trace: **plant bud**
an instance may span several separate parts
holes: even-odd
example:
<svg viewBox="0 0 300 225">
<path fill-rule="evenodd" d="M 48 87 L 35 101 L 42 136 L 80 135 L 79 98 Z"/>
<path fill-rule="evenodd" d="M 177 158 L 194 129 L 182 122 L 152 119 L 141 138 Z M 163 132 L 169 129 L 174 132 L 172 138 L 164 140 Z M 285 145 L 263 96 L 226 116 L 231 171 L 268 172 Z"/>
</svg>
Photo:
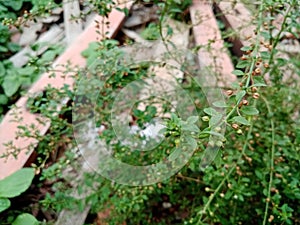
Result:
<svg viewBox="0 0 300 225">
<path fill-rule="evenodd" d="M 273 48 L 272 45 L 269 45 L 268 48 L 270 52 Z"/>
<path fill-rule="evenodd" d="M 274 220 L 274 216 L 272 215 L 271 214 L 268 220 L 269 224 L 270 223 Z"/>
<path fill-rule="evenodd" d="M 258 88 L 256 87 L 252 87 L 251 90 L 253 93 L 257 92 Z"/>
<path fill-rule="evenodd" d="M 230 96 L 233 94 L 233 91 L 231 90 L 227 90 L 226 93 L 229 97 Z"/>
<path fill-rule="evenodd" d="M 253 93 L 252 97 L 255 99 L 258 99 L 260 95 L 258 94 L 260 93 L 255 92 L 257 93 Z"/>
<path fill-rule="evenodd" d="M 215 126 L 214 131 L 219 132 L 222 130 L 221 127 L 216 127 Z"/>
<path fill-rule="evenodd" d="M 214 147 L 215 145 L 216 144 L 212 141 L 209 141 L 208 144 L 209 146 Z"/>
<path fill-rule="evenodd" d="M 217 141 L 216 144 L 217 147 L 222 147 L 223 146 L 223 142 L 221 141 Z"/>
<path fill-rule="evenodd" d="M 210 120 L 209 116 L 203 116 L 202 119 L 202 121 L 207 122 Z"/>
<path fill-rule="evenodd" d="M 241 58 L 241 60 L 244 60 L 242 61 L 247 60 L 247 58 L 244 54 Z"/>
<path fill-rule="evenodd" d="M 234 123 L 233 125 L 232 123 L 232 128 L 236 130 L 239 128 L 239 125 Z"/>
<path fill-rule="evenodd" d="M 260 68 L 256 68 L 255 70 L 255 74 L 258 75 L 262 74 L 261 73 L 261 69 Z"/>
<path fill-rule="evenodd" d="M 249 102 L 245 99 L 243 99 L 242 102 L 242 104 L 247 106 L 248 104 L 249 106 Z"/>
</svg>

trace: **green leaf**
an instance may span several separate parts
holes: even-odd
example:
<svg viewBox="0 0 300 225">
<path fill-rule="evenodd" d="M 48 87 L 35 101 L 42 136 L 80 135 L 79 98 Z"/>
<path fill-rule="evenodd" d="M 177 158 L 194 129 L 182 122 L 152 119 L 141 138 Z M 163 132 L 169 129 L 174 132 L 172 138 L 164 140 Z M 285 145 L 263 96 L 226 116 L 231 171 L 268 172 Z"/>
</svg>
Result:
<svg viewBox="0 0 300 225">
<path fill-rule="evenodd" d="M 5 198 L 0 198 L 0 213 L 4 211 L 5 210 L 10 207 L 11 204 L 9 199 Z"/>
<path fill-rule="evenodd" d="M 219 101 L 217 101 L 212 103 L 215 107 L 222 108 L 226 108 L 227 106 L 225 102 L 221 100 Z"/>
<path fill-rule="evenodd" d="M 167 36 L 172 36 L 173 34 L 173 29 L 169 26 L 167 26 Z"/>
<path fill-rule="evenodd" d="M 147 113 L 148 113 L 153 116 L 155 116 L 157 112 L 157 108 L 153 106 L 146 106 L 146 109 Z"/>
<path fill-rule="evenodd" d="M 287 205 L 289 204 L 284 203 L 286 204 L 284 204 L 280 207 L 284 213 L 291 212 L 295 211 Z"/>
<path fill-rule="evenodd" d="M 241 69 L 242 68 L 246 68 L 249 64 L 250 63 L 246 60 L 242 60 L 240 61 L 239 61 L 236 67 Z"/>
<path fill-rule="evenodd" d="M 6 105 L 8 103 L 8 99 L 6 95 L 2 94 L 0 94 L 0 105 Z"/>
<path fill-rule="evenodd" d="M 140 110 L 139 109 L 135 109 L 133 110 L 133 114 L 135 117 L 139 117 L 138 118 L 143 116 L 144 113 Z"/>
<path fill-rule="evenodd" d="M 244 51 L 248 51 L 254 49 L 250 46 L 243 46 L 240 50 Z"/>
<path fill-rule="evenodd" d="M 8 7 L 11 7 L 13 10 L 18 11 L 20 10 L 23 4 L 23 0 L 2 0 L 2 4 Z"/>
<path fill-rule="evenodd" d="M 254 84 L 252 86 L 260 87 L 263 86 L 267 86 L 263 78 L 263 77 L 258 76 L 254 76 L 253 78 Z"/>
<path fill-rule="evenodd" d="M 249 116 L 258 115 L 259 113 L 259 112 L 255 107 L 251 106 L 244 106 L 241 110 L 242 113 L 246 115 L 251 115 Z"/>
<path fill-rule="evenodd" d="M 2 86 L 4 90 L 4 92 L 6 95 L 6 96 L 10 97 L 14 95 L 18 90 L 21 85 L 21 84 L 16 76 L 6 76 L 4 79 Z"/>
<path fill-rule="evenodd" d="M 205 113 L 211 116 L 218 114 L 218 112 L 214 109 L 210 107 L 211 108 L 205 108 L 204 111 Z"/>
<path fill-rule="evenodd" d="M 24 85 L 28 85 L 28 86 L 32 84 L 32 79 L 29 77 L 19 77 L 20 84 L 21 82 L 23 86 Z"/>
<path fill-rule="evenodd" d="M 175 113 L 171 113 L 171 121 L 173 121 L 175 123 L 179 123 L 180 119 L 178 117 Z"/>
<path fill-rule="evenodd" d="M 186 124 L 182 124 L 182 130 L 185 131 L 195 132 L 199 132 L 200 130 L 195 124 L 191 124 L 185 123 Z"/>
<path fill-rule="evenodd" d="M 87 58 L 91 55 L 94 55 L 97 51 L 99 48 L 99 43 L 97 42 L 93 42 L 89 43 L 89 44 L 88 48 L 81 52 L 81 55 L 86 58 Z"/>
<path fill-rule="evenodd" d="M 39 61 L 39 63 L 43 64 L 44 63 L 50 62 L 54 60 L 57 54 L 56 55 L 56 51 L 52 50 L 49 50 L 44 53 Z"/>
<path fill-rule="evenodd" d="M 127 8 L 122 8 L 116 7 L 116 11 L 117 10 L 124 13 L 126 17 L 129 16 L 129 9 Z"/>
<path fill-rule="evenodd" d="M 241 116 L 235 116 L 235 118 L 234 116 L 232 120 L 235 122 L 245 125 L 250 125 L 249 121 L 245 118 Z"/>
<path fill-rule="evenodd" d="M 264 83 L 255 83 L 255 84 L 251 86 L 253 87 L 263 87 L 268 86 Z"/>
<path fill-rule="evenodd" d="M 2 46 L 0 46 L 0 52 L 7 52 L 8 50 L 6 47 Z"/>
<path fill-rule="evenodd" d="M 283 66 L 288 63 L 288 60 L 284 58 L 276 58 L 277 64 L 279 67 Z"/>
<path fill-rule="evenodd" d="M 236 97 L 235 97 L 237 102 L 241 101 L 242 98 L 246 95 L 246 91 L 244 90 L 239 91 L 236 95 Z"/>
<path fill-rule="evenodd" d="M 231 73 L 237 76 L 243 76 L 244 74 L 244 72 L 240 70 L 235 70 Z"/>
<path fill-rule="evenodd" d="M 241 195 L 238 195 L 239 200 L 243 202 L 244 202 L 244 198 L 243 195 L 239 194 Z"/>
<path fill-rule="evenodd" d="M 196 149 L 198 145 L 196 140 L 192 137 L 191 136 L 187 136 L 185 137 L 188 144 L 189 145 L 193 148 L 191 149 Z"/>
<path fill-rule="evenodd" d="M 226 193 L 224 198 L 227 200 L 228 200 L 232 197 L 233 193 L 231 190 L 228 190 Z"/>
<path fill-rule="evenodd" d="M 6 12 L 8 10 L 7 7 L 4 6 L 0 4 L 0 12 L 3 13 L 1 12 Z"/>
<path fill-rule="evenodd" d="M 220 114 L 215 114 L 217 115 L 213 115 L 209 121 L 209 126 L 212 127 L 218 123 L 219 123 L 222 118 L 222 115 Z"/>
<path fill-rule="evenodd" d="M 179 8 L 173 8 L 172 10 L 171 8 L 169 12 L 172 13 L 182 13 L 182 10 Z"/>
<path fill-rule="evenodd" d="M 0 77 L 4 76 L 6 72 L 5 68 L 2 62 L 0 62 Z"/>
<path fill-rule="evenodd" d="M 23 76 L 31 76 L 33 73 L 34 75 L 35 69 L 36 68 L 28 66 L 23 68 L 18 69 L 18 73 Z"/>
<path fill-rule="evenodd" d="M 21 49 L 20 45 L 17 44 L 12 42 L 9 42 L 7 45 L 8 49 L 12 52 L 16 52 L 20 50 Z"/>
<path fill-rule="evenodd" d="M 190 124 L 193 124 L 197 122 L 199 118 L 198 116 L 190 116 L 187 120 L 186 122 Z"/>
<path fill-rule="evenodd" d="M 269 32 L 263 31 L 261 32 L 261 36 L 265 38 L 267 40 L 269 40 L 271 37 Z"/>
<path fill-rule="evenodd" d="M 170 155 L 168 158 L 170 161 L 173 161 L 179 157 L 181 153 L 182 149 L 180 148 L 176 148 Z"/>
<path fill-rule="evenodd" d="M 12 224 L 13 225 L 37 225 L 39 223 L 37 219 L 33 216 L 32 215 L 27 213 L 22 213 L 24 214 L 19 215 Z"/>
<path fill-rule="evenodd" d="M 33 168 L 24 168 L 16 172 L 0 181 L 0 197 L 3 197 L 10 198 L 18 196 L 29 188 L 34 177 L 35 173 Z"/>
<path fill-rule="evenodd" d="M 222 161 L 222 151 L 218 151 L 217 154 L 214 159 L 214 162 L 217 168 L 219 168 L 222 163 L 223 159 Z"/>
<path fill-rule="evenodd" d="M 268 60 L 270 57 L 270 53 L 266 51 L 262 51 L 261 53 L 260 51 L 261 57 L 263 60 Z"/>
<path fill-rule="evenodd" d="M 213 131 L 202 131 L 201 134 L 207 134 L 217 136 L 221 138 L 221 139 L 225 138 L 223 135 L 217 132 Z"/>
</svg>

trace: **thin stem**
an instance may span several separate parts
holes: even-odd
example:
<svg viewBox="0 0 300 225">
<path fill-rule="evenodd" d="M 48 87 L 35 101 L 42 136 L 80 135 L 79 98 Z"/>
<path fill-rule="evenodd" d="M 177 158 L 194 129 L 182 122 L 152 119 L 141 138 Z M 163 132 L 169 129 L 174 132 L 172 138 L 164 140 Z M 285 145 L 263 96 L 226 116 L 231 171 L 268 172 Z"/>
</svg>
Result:
<svg viewBox="0 0 300 225">
<path fill-rule="evenodd" d="M 176 177 L 190 181 L 192 181 L 198 183 L 204 184 L 204 182 L 198 179 L 190 177 L 184 176 L 181 174 L 177 174 Z"/>
<path fill-rule="evenodd" d="M 254 58 L 253 56 L 250 68 L 248 74 L 247 80 L 245 86 L 245 87 L 249 87 L 252 75 L 252 73 L 254 70 L 257 57 L 259 49 L 260 44 L 260 40 L 261 36 L 259 35 L 257 35 L 256 38 L 255 46 L 253 50 L 253 53 L 257 56 Z M 260 31 L 260 29 L 263 23 L 263 13 L 264 1 L 262 1 L 260 6 L 259 13 L 260 13 L 259 18 L 260 18 L 258 22 L 257 29 L 257 33 L 261 32 Z"/>
<path fill-rule="evenodd" d="M 263 224 L 261 225 L 266 225 L 268 212 L 269 204 L 271 195 L 271 191 L 273 180 L 274 163 L 275 147 L 275 127 L 273 118 L 270 119 L 271 124 L 271 128 L 272 132 L 271 136 L 272 142 L 271 150 L 270 169 L 270 178 L 268 188 L 268 190 L 266 202 L 264 216 Z M 272 112 L 271 108 L 267 100 L 267 99 L 262 96 L 262 98 L 264 101 L 267 107 L 268 113 L 271 114 Z"/>
<path fill-rule="evenodd" d="M 287 10 L 283 19 L 283 21 L 281 25 L 280 29 L 275 39 L 274 40 L 272 48 L 273 49 L 275 49 L 280 40 L 280 37 L 282 33 L 285 29 L 287 19 L 291 10 L 294 5 L 295 0 L 294 2 L 293 0 L 293 2 L 289 7 Z M 273 62 L 274 57 L 275 53 L 275 51 L 273 50 L 271 53 L 270 58 L 268 63 L 271 64 L 269 63 Z"/>
<path fill-rule="evenodd" d="M 200 225 L 202 222 L 202 218 L 205 212 L 206 212 L 214 198 L 215 198 L 219 191 L 221 189 L 225 182 L 229 177 L 231 175 L 235 168 L 235 164 L 229 171 L 228 173 L 223 179 L 214 192 L 214 193 L 209 196 L 209 199 L 205 205 L 202 211 L 199 212 L 199 214 L 201 214 L 197 223 L 197 225 Z"/>
</svg>

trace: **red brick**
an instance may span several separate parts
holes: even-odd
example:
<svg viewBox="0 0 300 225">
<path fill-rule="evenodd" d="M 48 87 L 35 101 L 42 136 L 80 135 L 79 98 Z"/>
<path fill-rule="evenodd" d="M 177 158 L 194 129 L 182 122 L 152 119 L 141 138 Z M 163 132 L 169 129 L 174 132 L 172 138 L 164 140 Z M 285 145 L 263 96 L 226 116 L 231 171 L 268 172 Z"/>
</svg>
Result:
<svg viewBox="0 0 300 225">
<path fill-rule="evenodd" d="M 200 69 L 208 69 L 212 75 L 206 77 L 207 86 L 215 85 L 213 74 L 218 79 L 217 84 L 219 86 L 229 86 L 237 78 L 232 74 L 233 66 L 227 50 L 224 46 L 224 42 L 219 29 L 211 6 L 205 1 L 198 0 L 194 0 L 193 4 L 190 8 L 191 18 L 193 25 L 193 30 L 195 41 L 196 46 L 204 46 L 198 52 L 198 56 L 200 67 Z M 208 48 L 206 47 L 211 46 Z"/>
</svg>

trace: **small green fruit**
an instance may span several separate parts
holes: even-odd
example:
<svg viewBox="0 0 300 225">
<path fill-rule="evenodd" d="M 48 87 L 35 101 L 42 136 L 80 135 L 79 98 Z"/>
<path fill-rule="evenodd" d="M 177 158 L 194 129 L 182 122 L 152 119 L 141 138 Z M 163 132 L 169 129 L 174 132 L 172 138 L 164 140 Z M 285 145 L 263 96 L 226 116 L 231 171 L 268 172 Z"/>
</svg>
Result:
<svg viewBox="0 0 300 225">
<path fill-rule="evenodd" d="M 209 116 L 203 116 L 202 119 L 202 121 L 207 122 L 210 120 Z"/>
</svg>

